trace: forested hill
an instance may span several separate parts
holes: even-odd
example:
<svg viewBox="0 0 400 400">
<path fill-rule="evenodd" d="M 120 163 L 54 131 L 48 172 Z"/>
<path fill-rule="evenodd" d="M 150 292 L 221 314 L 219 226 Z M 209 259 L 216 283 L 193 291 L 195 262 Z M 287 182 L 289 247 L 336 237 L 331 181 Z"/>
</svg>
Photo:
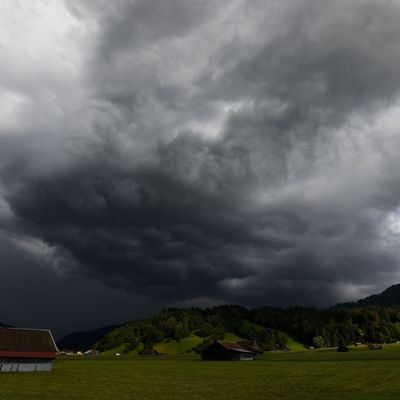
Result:
<svg viewBox="0 0 400 400">
<path fill-rule="evenodd" d="M 168 309 L 148 319 L 133 321 L 108 333 L 95 346 L 100 352 L 122 347 L 127 352 L 136 351 L 141 348 L 153 347 L 157 344 L 162 347 L 172 343 L 176 345 L 182 342 L 193 345 L 186 350 L 199 350 L 204 346 L 217 339 L 228 339 L 232 340 L 247 339 L 256 339 L 263 348 L 282 348 L 286 346 L 289 339 L 286 334 L 276 329 L 258 324 L 251 311 L 238 305 L 226 305 L 203 310 L 199 308 L 177 309 Z"/>
<path fill-rule="evenodd" d="M 283 310 L 278 308 L 266 307 L 251 310 L 235 305 L 225 305 L 203 310 L 197 308 L 183 309 L 169 309 L 149 319 L 131 322 L 110 332 L 94 345 L 98 350 L 103 351 L 119 348 L 127 352 L 136 351 L 140 348 L 153 346 L 160 343 L 175 343 L 192 338 L 194 344 L 192 350 L 199 350 L 213 340 L 226 338 L 227 334 L 232 335 L 236 338 L 255 340 L 266 350 L 290 347 L 288 343 L 288 338 L 294 338 L 299 342 L 307 346 L 312 345 L 316 347 L 328 347 L 357 342 L 392 342 L 400 340 L 400 308 L 375 306 L 364 308 L 342 308 L 323 310 L 312 308 L 294 307 Z"/>
<path fill-rule="evenodd" d="M 354 302 L 344 303 L 338 305 L 335 307 L 367 307 L 372 305 L 389 306 L 400 306 L 400 284 L 398 284 L 390 287 L 379 294 L 372 295 Z"/>
</svg>

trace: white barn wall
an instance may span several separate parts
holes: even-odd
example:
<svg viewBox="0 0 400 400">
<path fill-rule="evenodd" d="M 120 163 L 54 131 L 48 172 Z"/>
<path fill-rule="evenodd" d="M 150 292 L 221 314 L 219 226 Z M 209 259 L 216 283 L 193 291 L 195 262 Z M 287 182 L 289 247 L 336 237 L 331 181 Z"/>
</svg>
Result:
<svg viewBox="0 0 400 400">
<path fill-rule="evenodd" d="M 15 360 L 0 360 L 0 373 L 15 372 L 48 372 L 52 370 L 53 363 L 52 360 L 34 360 L 27 362 Z"/>
</svg>

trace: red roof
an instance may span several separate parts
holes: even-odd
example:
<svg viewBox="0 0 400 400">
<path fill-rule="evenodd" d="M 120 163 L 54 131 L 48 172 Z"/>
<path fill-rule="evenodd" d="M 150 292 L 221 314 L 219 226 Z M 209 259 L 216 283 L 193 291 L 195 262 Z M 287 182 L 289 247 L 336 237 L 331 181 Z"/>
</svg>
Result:
<svg viewBox="0 0 400 400">
<path fill-rule="evenodd" d="M 218 340 L 217 342 L 223 347 L 227 350 L 240 352 L 243 353 L 254 353 L 243 348 L 238 344 L 234 342 L 227 342 Z"/>
<path fill-rule="evenodd" d="M 50 331 L 48 330 L 27 329 L 11 328 L 6 328 L 0 327 L 0 357 L 23 358 L 42 358 L 51 359 L 55 358 L 58 350 Z"/>
</svg>

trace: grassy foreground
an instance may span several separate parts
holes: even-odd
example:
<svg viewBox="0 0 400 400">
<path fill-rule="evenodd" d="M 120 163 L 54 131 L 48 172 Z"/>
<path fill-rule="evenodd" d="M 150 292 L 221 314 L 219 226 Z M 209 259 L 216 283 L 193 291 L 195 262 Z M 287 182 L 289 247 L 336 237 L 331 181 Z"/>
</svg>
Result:
<svg viewBox="0 0 400 400">
<path fill-rule="evenodd" d="M 360 349 L 341 354 L 334 351 L 309 351 L 265 354 L 261 359 L 251 362 L 204 362 L 193 356 L 165 357 L 150 359 L 129 356 L 116 358 L 103 356 L 96 359 L 86 359 L 60 358 L 55 364 L 54 372 L 48 373 L 0 374 L 0 400 L 37 399 L 94 399 L 99 400 L 116 398 L 120 400 L 131 399 L 277 399 L 302 399 L 381 400 L 398 399 L 400 391 L 400 346 L 387 346 L 381 351 L 371 351 Z"/>
</svg>

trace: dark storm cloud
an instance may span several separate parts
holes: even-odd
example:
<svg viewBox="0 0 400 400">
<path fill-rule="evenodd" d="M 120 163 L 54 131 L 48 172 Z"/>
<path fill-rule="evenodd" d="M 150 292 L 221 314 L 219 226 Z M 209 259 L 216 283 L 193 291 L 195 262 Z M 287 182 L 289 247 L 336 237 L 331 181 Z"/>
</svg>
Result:
<svg viewBox="0 0 400 400">
<path fill-rule="evenodd" d="M 184 297 L 201 295 L 204 287 L 214 292 L 213 287 L 228 277 L 243 277 L 253 273 L 250 266 L 240 260 L 243 250 L 259 241 L 247 227 L 246 216 L 237 204 L 242 196 L 229 187 L 230 182 L 220 182 L 225 188 L 211 187 L 220 183 L 212 182 L 206 171 L 204 177 L 209 182 L 195 181 L 186 181 L 190 166 L 177 157 L 176 149 L 159 149 L 158 160 L 154 165 L 143 165 L 127 171 L 120 165 L 111 165 L 98 153 L 96 162 L 83 163 L 64 174 L 33 179 L 9 199 L 15 213 L 26 223 L 32 234 L 68 250 L 79 263 L 79 272 L 100 278 L 105 282 L 132 289 L 149 291 L 153 287 L 161 296 L 164 290 L 171 296 Z M 183 151 L 195 154 L 199 149 L 185 138 L 186 145 L 178 145 L 179 153 Z M 227 192 L 236 198 L 226 199 Z M 249 184 L 243 182 L 242 189 Z"/>
<path fill-rule="evenodd" d="M 62 277 L 50 266 L 55 262 L 49 254 L 45 256 L 33 253 L 34 245 L 28 241 L 14 240 L 1 235 L 0 258 L 1 258 L 0 279 L 2 283 L 0 308 L 1 322 L 15 326 L 37 328 L 51 328 L 54 336 L 59 339 L 74 330 L 90 330 L 96 327 L 125 322 L 135 317 L 147 317 L 160 309 L 162 305 L 156 301 L 133 294 L 109 288 L 94 280 L 80 278 L 76 279 Z M 142 307 L 145 301 L 147 307 Z"/>
<path fill-rule="evenodd" d="M 51 265 L 65 275 L 98 281 L 111 288 L 150 296 L 156 302 L 238 302 L 249 305 L 327 304 L 375 290 L 398 280 L 400 216 L 397 210 L 400 202 L 398 112 L 400 49 L 399 7 L 395 2 L 349 1 L 330 2 L 305 0 L 277 3 L 236 1 L 222 7 L 221 2 L 149 1 L 69 4 L 69 10 L 89 29 L 84 44 L 92 50 L 83 56 L 79 77 L 72 81 L 74 97 L 68 91 L 56 99 L 57 107 L 49 108 L 48 125 L 32 118 L 31 127 L 17 127 L 18 134 L 0 134 L 1 197 L 0 228 L 29 243 L 30 250 L 49 245 Z"/>
<path fill-rule="evenodd" d="M 100 48 L 102 53 L 108 57 L 112 57 L 116 53 L 142 45 L 146 46 L 150 43 L 182 37 L 189 33 L 208 17 L 213 10 L 208 0 L 200 3 L 195 1 L 173 0 L 166 2 L 155 0 L 143 1 L 127 2 L 118 7 L 114 8 L 113 13 L 109 13 L 105 18 L 105 28 Z"/>
</svg>

